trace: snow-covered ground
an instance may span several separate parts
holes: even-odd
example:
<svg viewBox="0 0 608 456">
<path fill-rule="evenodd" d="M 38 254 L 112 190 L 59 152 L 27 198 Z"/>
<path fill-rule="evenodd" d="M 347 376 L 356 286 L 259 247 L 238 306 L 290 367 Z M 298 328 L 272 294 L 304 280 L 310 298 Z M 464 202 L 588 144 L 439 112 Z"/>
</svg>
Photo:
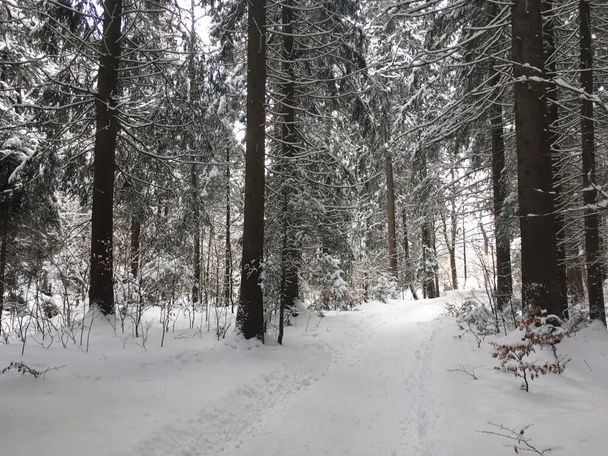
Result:
<svg viewBox="0 0 608 456">
<path fill-rule="evenodd" d="M 303 314 L 287 332 L 284 346 L 243 341 L 232 335 L 218 343 L 211 334 L 180 330 L 167 334 L 164 348 L 159 347 L 160 334 L 152 329 L 145 350 L 126 337 L 116 336 L 101 322 L 94 327 L 88 354 L 75 348 L 28 346 L 22 359 L 20 345 L 0 345 L 0 369 L 12 361 L 22 361 L 34 368 L 61 367 L 38 379 L 13 373 L 0 375 L 0 454 L 15 456 L 102 456 L 113 455 L 136 456 L 252 455 L 267 456 L 345 455 L 360 456 L 477 456 L 513 454 L 513 442 L 488 432 L 506 433 L 490 423 L 518 430 L 530 425 L 523 434 L 539 450 L 551 448 L 550 454 L 570 456 L 605 455 L 604 433 L 608 416 L 608 334 L 604 327 L 592 326 L 563 341 L 557 349 L 571 359 L 563 375 L 547 375 L 532 382 L 529 394 L 519 389 L 519 380 L 494 370 L 496 363 L 486 339 L 479 349 L 473 337 L 460 331 L 453 320 L 443 315 L 445 303 L 460 303 L 465 293 L 454 292 L 440 299 L 366 304 L 357 312 L 330 313 L 323 318 Z M 475 373 L 477 380 L 460 369 Z"/>
</svg>

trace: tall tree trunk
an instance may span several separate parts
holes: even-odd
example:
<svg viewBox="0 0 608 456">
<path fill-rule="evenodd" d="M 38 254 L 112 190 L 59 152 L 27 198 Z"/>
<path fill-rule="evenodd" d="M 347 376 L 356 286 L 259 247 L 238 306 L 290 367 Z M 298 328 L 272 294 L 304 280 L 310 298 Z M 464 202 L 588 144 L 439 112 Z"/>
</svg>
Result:
<svg viewBox="0 0 608 456">
<path fill-rule="evenodd" d="M 453 248 L 449 250 L 450 260 L 450 268 L 451 274 L 452 288 L 457 291 L 458 287 L 457 268 L 455 253 L 455 251 Z"/>
<path fill-rule="evenodd" d="M 606 325 L 606 316 L 603 292 L 603 274 L 600 249 L 599 219 L 597 211 L 589 207 L 596 203 L 596 191 L 593 185 L 595 181 L 595 143 L 594 106 L 591 100 L 583 98 L 581 109 L 582 158 L 583 166 L 583 197 L 586 208 L 584 218 L 586 262 L 588 281 L 588 294 L 591 319 L 598 320 Z M 594 91 L 592 35 L 591 30 L 591 10 L 589 0 L 579 0 L 580 31 L 580 49 L 581 83 L 584 90 L 590 97 Z"/>
<path fill-rule="evenodd" d="M 433 254 L 434 250 L 434 232 L 432 224 L 427 215 L 427 220 L 424 221 L 422 226 L 423 262 L 424 273 L 423 282 L 423 292 L 424 298 L 434 298 L 438 297 L 438 290 L 436 287 L 436 280 L 434 272 L 430 277 L 428 273 L 428 265 L 429 261 L 428 256 Z"/>
<path fill-rule="evenodd" d="M 104 0 L 103 19 L 103 37 L 100 50 L 101 56 L 98 77 L 98 93 L 95 101 L 96 113 L 96 130 L 94 148 L 94 169 L 92 202 L 90 279 L 89 298 L 90 306 L 96 306 L 105 314 L 114 313 L 113 266 L 113 199 L 116 143 L 118 131 L 118 123 L 116 115 L 116 102 L 115 97 L 117 89 L 120 52 L 122 9 L 122 0 Z"/>
<path fill-rule="evenodd" d="M 131 274 L 133 278 L 137 277 L 139 270 L 140 248 L 141 222 L 138 216 L 134 215 L 131 219 L 130 236 L 130 249 L 131 253 L 130 266 Z"/>
<path fill-rule="evenodd" d="M 455 206 L 453 197 L 452 196 L 450 219 L 450 232 L 448 229 L 445 213 L 441 215 L 442 229 L 445 243 L 448 251 L 450 268 L 451 284 L 453 291 L 458 288 L 457 280 L 456 249 L 456 227 Z"/>
<path fill-rule="evenodd" d="M 434 220 L 431 226 L 432 240 L 432 245 L 433 257 L 436 263 L 437 261 L 437 247 L 436 230 L 436 226 Z M 433 297 L 439 297 L 440 293 L 439 276 L 437 269 L 434 273 L 434 278 L 435 292 Z"/>
<path fill-rule="evenodd" d="M 562 302 L 562 313 L 563 317 L 568 317 L 568 287 L 566 257 L 565 218 L 559 207 L 560 196 L 563 192 L 561 181 L 562 177 L 560 160 L 561 156 L 560 149 L 559 105 L 558 101 L 559 95 L 557 86 L 552 84 L 547 91 L 548 110 L 549 139 L 553 168 L 553 177 L 555 217 L 555 224 L 560 292 L 564 298 Z M 544 22 L 544 30 L 546 54 L 544 59 L 547 63 L 547 79 L 554 77 L 556 73 L 556 60 L 555 15 L 553 11 L 554 5 L 554 0 L 543 0 L 543 11 L 547 17 Z"/>
<path fill-rule="evenodd" d="M 2 328 L 1 324 L 4 307 L 4 296 L 6 288 L 5 283 L 7 260 L 8 234 L 10 212 L 9 203 L 6 199 L 4 201 L 0 201 L 0 272 L 0 334 Z"/>
<path fill-rule="evenodd" d="M 226 185 L 225 189 L 226 195 L 226 211 L 225 232 L 224 285 L 224 296 L 225 306 L 231 306 L 232 313 L 234 313 L 234 306 L 232 296 L 232 258 L 231 235 L 231 206 L 230 189 L 231 191 L 230 178 L 231 173 L 230 168 L 230 147 L 226 146 Z"/>
<path fill-rule="evenodd" d="M 407 220 L 407 211 L 404 205 L 402 212 L 402 221 L 403 243 L 403 253 L 404 255 L 402 265 L 404 271 L 403 275 L 404 279 L 404 284 L 409 287 L 411 293 L 414 299 L 418 300 L 419 298 L 414 285 L 414 273 L 410 254 L 408 229 Z"/>
<path fill-rule="evenodd" d="M 200 222 L 200 204 L 198 172 L 196 165 L 194 163 L 191 168 L 191 188 L 193 204 L 192 208 L 193 212 L 194 231 L 193 234 L 193 252 L 192 263 L 194 276 L 192 288 L 192 301 L 194 305 L 200 301 L 201 293 L 201 248 L 200 233 L 201 229 Z"/>
<path fill-rule="evenodd" d="M 292 0 L 284 0 L 282 8 L 282 68 L 285 80 L 282 85 L 281 118 L 281 144 L 282 154 L 281 181 L 282 202 L 283 240 L 281 260 L 281 287 L 278 344 L 282 344 L 284 332 L 285 312 L 294 308 L 299 286 L 298 280 L 299 268 L 298 253 L 299 249 L 295 238 L 291 200 L 296 178 L 294 174 L 294 153 L 297 140 L 295 126 L 295 81 L 294 58 L 294 30 L 293 26 L 294 14 Z"/>
<path fill-rule="evenodd" d="M 466 289 L 466 285 L 468 278 L 468 271 L 467 254 L 467 250 L 465 221 L 464 215 L 465 215 L 463 210 L 462 227 L 463 250 L 463 270 L 464 280 L 463 289 Z"/>
<path fill-rule="evenodd" d="M 575 261 L 570 261 L 568 265 L 567 271 L 568 291 L 573 304 L 579 304 L 584 302 L 586 297 L 584 265 L 583 267 L 579 258 Z"/>
<path fill-rule="evenodd" d="M 431 215 L 429 191 L 425 191 L 421 197 L 424 212 L 422 215 L 421 235 L 422 253 L 422 286 L 424 298 L 433 298 L 437 297 L 438 289 L 436 286 L 435 271 L 429 271 L 429 266 L 434 259 L 435 245 L 435 236 L 433 218 L 434 214 Z M 418 185 L 424 188 L 430 188 L 430 184 L 428 181 L 428 172 L 426 156 L 422 153 L 419 157 L 419 181 Z"/>
<path fill-rule="evenodd" d="M 458 289 L 458 279 L 456 259 L 456 246 L 458 222 L 456 207 L 456 196 L 454 193 L 451 197 L 450 208 L 450 221 L 451 225 L 450 242 L 451 247 L 450 252 L 450 265 L 452 280 L 452 285 L 454 290 Z M 455 172 L 453 167 L 450 172 L 452 184 L 455 182 Z"/>
<path fill-rule="evenodd" d="M 386 200 L 387 208 L 388 242 L 389 266 L 390 274 L 398 281 L 398 275 L 396 231 L 395 200 L 394 182 L 393 175 L 393 169 L 392 158 L 387 151 L 385 161 L 386 184 L 387 188 Z"/>
<path fill-rule="evenodd" d="M 499 99 L 492 105 L 491 115 L 492 157 L 493 204 L 494 214 L 494 228 L 496 243 L 496 264 L 497 286 L 496 294 L 498 309 L 502 310 L 510 301 L 512 294 L 512 277 L 510 247 L 510 239 L 503 212 L 504 204 L 507 194 L 505 160 L 504 135 L 502 111 Z"/>
<path fill-rule="evenodd" d="M 546 93 L 542 79 L 544 75 L 544 57 L 541 0 L 514 0 L 512 7 L 512 51 L 515 103 L 515 118 L 518 167 L 518 190 L 520 214 L 522 291 L 522 303 L 535 313 L 544 310 L 552 314 L 561 314 L 563 307 L 562 302 L 565 298 L 560 291 L 555 227 L 553 210 L 554 206 L 551 157 L 548 136 Z"/>
<path fill-rule="evenodd" d="M 505 164 L 504 125 L 500 93 L 490 107 L 491 142 L 492 146 L 492 175 L 494 226 L 494 231 L 496 243 L 496 300 L 498 309 L 501 310 L 509 303 L 512 296 L 512 277 L 510 247 L 510 238 L 503 212 L 505 200 L 507 196 L 507 180 Z M 499 81 L 499 75 L 493 67 L 494 74 L 492 78 L 496 85 Z"/>
<path fill-rule="evenodd" d="M 407 221 L 407 210 L 404 204 L 402 211 L 402 226 L 403 246 L 403 250 L 404 260 L 403 262 L 404 268 L 410 267 L 409 263 L 410 261 L 410 256 L 409 237 Z M 411 279 L 410 274 L 404 273 L 406 282 Z"/>
<path fill-rule="evenodd" d="M 244 218 L 240 304 L 237 314 L 237 327 L 246 339 L 256 337 L 263 340 L 264 326 L 263 291 L 261 287 L 264 241 L 265 139 L 265 96 L 266 74 L 266 0 L 248 0 L 248 51 L 246 151 Z"/>
<path fill-rule="evenodd" d="M 202 301 L 201 264 L 202 266 L 201 253 L 201 225 L 200 194 L 198 168 L 196 164 L 192 164 L 190 169 L 193 226 L 193 252 L 192 263 L 193 273 L 192 296 L 193 310 L 196 306 L 196 304 Z M 197 74 L 195 62 L 196 50 L 196 23 L 195 0 L 191 0 L 190 5 L 190 25 L 188 49 L 189 53 L 188 60 L 188 75 L 189 83 L 188 102 L 195 103 L 200 94 L 199 88 L 201 83 L 197 80 Z M 184 145 L 187 151 L 196 148 L 194 136 L 188 134 Z"/>
</svg>

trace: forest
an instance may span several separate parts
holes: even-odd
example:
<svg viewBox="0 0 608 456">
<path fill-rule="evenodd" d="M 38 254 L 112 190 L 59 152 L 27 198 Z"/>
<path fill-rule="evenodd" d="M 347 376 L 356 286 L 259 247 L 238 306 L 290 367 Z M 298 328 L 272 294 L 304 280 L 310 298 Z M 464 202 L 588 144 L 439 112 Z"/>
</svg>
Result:
<svg viewBox="0 0 608 456">
<path fill-rule="evenodd" d="M 608 339 L 604 291 L 608 251 L 608 4 L 603 0 L 113 0 L 0 0 L 0 396 L 0 445 L 14 454 L 233 455 L 472 455 L 513 453 L 581 455 L 602 453 L 601 422 L 608 407 Z M 118 438 L 104 443 L 81 421 L 94 413 L 93 425 Z M 465 430 L 446 430 L 451 420 L 468 423 Z M 71 424 L 78 437 L 68 434 L 53 423 Z M 474 405 L 476 421 L 467 414 L 465 400 Z M 517 403 L 521 411 L 494 413 Z M 362 396 L 359 409 L 346 398 Z M 504 373 L 521 382 L 521 393 Z"/>
</svg>

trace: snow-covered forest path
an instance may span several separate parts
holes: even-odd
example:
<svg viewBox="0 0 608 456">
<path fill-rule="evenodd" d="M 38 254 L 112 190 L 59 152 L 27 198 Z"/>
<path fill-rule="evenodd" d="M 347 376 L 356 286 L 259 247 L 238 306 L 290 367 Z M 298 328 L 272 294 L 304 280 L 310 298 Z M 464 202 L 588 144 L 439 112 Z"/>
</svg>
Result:
<svg viewBox="0 0 608 456">
<path fill-rule="evenodd" d="M 439 448 L 433 440 L 438 433 L 434 432 L 435 413 L 427 380 L 430 374 L 429 353 L 433 350 L 435 329 L 430 327 L 431 323 L 419 321 L 420 313 L 409 307 L 399 306 L 361 323 L 356 334 L 350 334 L 345 346 L 340 347 L 336 358 L 322 376 L 313 373 L 288 380 L 301 386 L 273 408 L 265 411 L 260 421 L 250 428 L 235 436 L 235 441 L 227 446 L 224 453 L 232 456 L 249 454 L 268 455 L 372 455 L 431 454 L 430 448 Z"/>
<path fill-rule="evenodd" d="M 193 419 L 183 422 L 140 444 L 134 454 L 159 455 L 173 454 L 188 455 L 263 455 L 267 456 L 340 455 L 409 455 L 442 454 L 434 449 L 440 448 L 434 428 L 438 413 L 434 407 L 429 381 L 431 373 L 430 356 L 435 348 L 435 336 L 439 327 L 436 318 L 443 308 L 440 303 L 395 302 L 391 304 L 372 304 L 361 314 L 357 312 L 334 315 L 325 320 L 308 322 L 309 330 L 298 333 L 295 339 L 278 349 L 290 352 L 274 370 L 261 375 L 208 405 Z"/>
<path fill-rule="evenodd" d="M 233 348 L 250 355 L 241 367 L 242 379 L 236 388 L 226 390 L 211 402 L 206 402 L 195 416 L 155 431 L 126 455 L 131 456 L 320 456 L 472 456 L 513 454 L 513 442 L 492 433 L 500 430 L 494 424 L 518 430 L 526 428 L 525 438 L 542 450 L 552 448 L 552 454 L 595 456 L 601 443 L 603 417 L 608 410 L 608 367 L 604 363 L 608 347 L 605 329 L 589 329 L 564 343 L 559 353 L 572 358 L 565 375 L 544 377 L 535 383 L 529 394 L 518 389 L 518 380 L 495 371 L 490 347 L 486 340 L 479 348 L 475 339 L 458 329 L 453 320 L 444 316 L 446 303 L 460 304 L 470 293 L 456 292 L 440 299 L 366 304 L 361 311 L 332 314 L 328 317 L 307 322 L 301 317 L 296 328 L 289 330 L 285 346 L 248 347 L 237 342 Z M 593 366 L 591 374 L 585 362 L 590 360 Z M 463 368 L 479 377 L 474 380 Z"/>
<path fill-rule="evenodd" d="M 65 366 L 39 379 L 15 374 L 0 376 L 0 454 L 62 456 L 476 456 L 513 454 L 512 442 L 485 432 L 498 430 L 490 422 L 518 430 L 530 425 L 525 434 L 538 449 L 552 448 L 551 455 L 584 456 L 603 454 L 605 418 L 608 408 L 608 335 L 603 327 L 589 327 L 559 344 L 559 355 L 571 359 L 563 375 L 547 375 L 533 382 L 529 393 L 519 390 L 519 380 L 496 371 L 488 339 L 478 346 L 473 336 L 459 329 L 453 319 L 443 316 L 446 303 L 460 304 L 471 292 L 452 292 L 441 299 L 364 304 L 358 311 L 330 313 L 325 317 L 301 315 L 287 331 L 284 346 L 277 346 L 270 333 L 266 346 L 234 336 L 215 342 L 212 334 L 188 335 L 186 330 L 168 334 L 161 350 L 159 334 L 151 332 L 145 349 L 111 333 L 100 323 L 93 329 L 89 354 L 74 348 L 45 349 L 37 345 L 28 346 L 23 358 L 17 344 L 1 346 L 0 366 L 19 359 L 34 367 Z M 474 372 L 476 379 L 462 371 Z"/>
</svg>

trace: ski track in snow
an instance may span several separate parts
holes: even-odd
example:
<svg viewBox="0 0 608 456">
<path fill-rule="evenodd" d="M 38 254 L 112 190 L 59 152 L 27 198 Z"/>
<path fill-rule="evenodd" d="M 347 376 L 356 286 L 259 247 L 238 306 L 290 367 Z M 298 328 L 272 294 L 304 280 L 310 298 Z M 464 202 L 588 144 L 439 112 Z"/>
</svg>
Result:
<svg viewBox="0 0 608 456">
<path fill-rule="evenodd" d="M 405 382 L 405 389 L 413 402 L 409 408 L 409 413 L 401 420 L 403 432 L 416 433 L 407 443 L 408 450 L 403 454 L 420 455 L 432 455 L 441 456 L 443 451 L 437 437 L 439 435 L 435 430 L 435 423 L 437 416 L 434 407 L 434 403 L 430 387 L 432 372 L 430 364 L 431 354 L 435 346 L 435 338 L 438 331 L 438 325 L 431 325 L 430 332 L 428 328 L 429 323 L 419 323 L 421 330 L 426 336 L 414 353 L 416 361 Z"/>
<path fill-rule="evenodd" d="M 153 433 L 151 438 L 137 444 L 128 456 L 157 455 L 202 456 L 213 455 L 236 456 L 256 455 L 273 456 L 337 455 L 362 456 L 441 455 L 434 426 L 437 416 L 433 407 L 430 359 L 439 325 L 437 321 L 417 321 L 416 307 L 399 303 L 379 312 L 347 319 L 348 327 L 336 332 L 337 338 L 322 335 L 301 350 L 293 353 L 295 359 L 216 400 L 204 405 L 196 416 L 181 420 Z M 421 316 L 428 319 L 428 311 Z"/>
</svg>

